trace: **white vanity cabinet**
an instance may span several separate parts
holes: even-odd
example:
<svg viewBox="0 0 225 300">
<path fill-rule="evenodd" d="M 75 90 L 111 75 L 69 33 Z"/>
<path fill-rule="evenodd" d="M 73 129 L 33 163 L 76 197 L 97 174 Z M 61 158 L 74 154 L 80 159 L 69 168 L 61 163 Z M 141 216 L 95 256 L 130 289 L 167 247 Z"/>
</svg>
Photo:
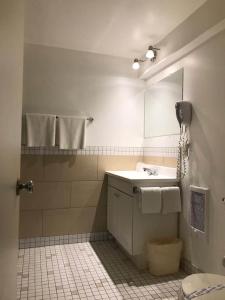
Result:
<svg viewBox="0 0 225 300">
<path fill-rule="evenodd" d="M 144 268 L 146 265 L 146 254 L 145 256 L 146 245 L 149 240 L 155 239 L 175 237 L 177 236 L 177 220 L 178 214 L 175 213 L 166 215 L 156 214 L 141 214 L 139 195 L 133 192 L 133 187 L 150 186 L 167 186 L 176 185 L 176 180 L 150 180 L 152 179 L 144 180 L 131 180 L 122 176 L 117 176 L 116 172 L 107 172 L 108 176 L 108 189 L 107 212 L 107 226 L 108 230 L 129 255 L 139 268 Z"/>
</svg>

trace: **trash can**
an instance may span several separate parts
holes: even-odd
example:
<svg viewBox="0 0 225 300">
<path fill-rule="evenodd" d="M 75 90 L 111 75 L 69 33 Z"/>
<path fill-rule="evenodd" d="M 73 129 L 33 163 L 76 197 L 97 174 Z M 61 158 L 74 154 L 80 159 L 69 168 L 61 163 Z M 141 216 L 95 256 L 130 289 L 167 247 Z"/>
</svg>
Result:
<svg viewBox="0 0 225 300">
<path fill-rule="evenodd" d="M 158 276 L 171 274 L 175 273 L 179 271 L 180 260 L 182 248 L 182 240 L 178 239 L 169 239 L 165 240 L 159 240 L 153 241 L 148 243 L 148 250 L 147 248 L 148 258 L 149 270 L 152 275 L 154 275 Z"/>
</svg>

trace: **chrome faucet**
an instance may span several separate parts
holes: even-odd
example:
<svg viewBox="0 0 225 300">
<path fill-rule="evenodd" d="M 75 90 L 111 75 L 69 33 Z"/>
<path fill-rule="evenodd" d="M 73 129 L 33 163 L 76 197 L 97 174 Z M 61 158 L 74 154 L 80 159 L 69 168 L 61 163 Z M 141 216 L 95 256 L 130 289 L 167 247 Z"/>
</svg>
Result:
<svg viewBox="0 0 225 300">
<path fill-rule="evenodd" d="M 154 176 L 158 175 L 158 170 L 156 169 L 147 168 L 143 168 L 143 171 L 147 172 L 148 175 L 156 175 Z"/>
</svg>

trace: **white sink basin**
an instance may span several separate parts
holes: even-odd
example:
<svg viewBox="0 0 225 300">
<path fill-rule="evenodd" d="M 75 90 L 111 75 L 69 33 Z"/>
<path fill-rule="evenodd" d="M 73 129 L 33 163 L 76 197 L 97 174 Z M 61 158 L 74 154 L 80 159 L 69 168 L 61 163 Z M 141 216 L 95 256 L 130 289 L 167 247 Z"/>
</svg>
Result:
<svg viewBox="0 0 225 300">
<path fill-rule="evenodd" d="M 145 164 L 141 162 L 138 162 L 136 166 L 136 170 L 122 171 L 107 171 L 106 174 L 113 176 L 119 177 L 125 180 L 131 181 L 135 181 L 139 180 L 143 181 L 147 180 L 154 181 L 177 181 L 176 176 L 176 168 L 167 167 L 154 165 Z M 154 172 L 154 175 L 149 175 L 149 169 L 153 174 Z M 155 175 L 156 172 L 157 175 Z M 147 169 L 148 171 L 145 170 Z"/>
<path fill-rule="evenodd" d="M 176 173 L 176 168 L 164 167 L 165 166 L 150 165 L 139 162 L 136 167 L 136 170 L 126 171 L 109 171 L 105 172 L 110 176 L 118 177 L 123 180 L 135 183 L 142 182 L 148 183 L 171 182 L 177 182 Z M 149 175 L 147 171 L 144 171 L 146 168 L 152 171 L 158 175 Z"/>
<path fill-rule="evenodd" d="M 177 181 L 176 178 L 176 176 L 160 174 L 158 175 L 149 175 L 145 172 L 141 172 L 137 171 L 133 170 L 135 171 L 107 171 L 106 174 L 109 174 L 107 175 L 118 177 L 126 181 L 152 181 L 156 182 L 159 181 L 170 181 L 168 182 L 174 181 L 172 182 Z"/>
</svg>

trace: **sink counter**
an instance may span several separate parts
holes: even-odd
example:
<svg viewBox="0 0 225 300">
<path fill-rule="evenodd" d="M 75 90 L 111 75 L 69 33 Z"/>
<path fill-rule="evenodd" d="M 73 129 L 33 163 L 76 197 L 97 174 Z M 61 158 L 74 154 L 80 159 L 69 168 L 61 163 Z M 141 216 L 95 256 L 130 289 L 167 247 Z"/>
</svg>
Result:
<svg viewBox="0 0 225 300">
<path fill-rule="evenodd" d="M 133 171 L 106 171 L 106 174 L 110 176 L 112 176 L 116 178 L 120 178 L 121 180 L 126 181 L 132 183 L 144 183 L 142 182 L 149 183 L 171 183 L 175 183 L 178 181 L 175 176 L 162 175 L 164 174 L 158 175 L 149 175 L 145 172 Z"/>
</svg>

